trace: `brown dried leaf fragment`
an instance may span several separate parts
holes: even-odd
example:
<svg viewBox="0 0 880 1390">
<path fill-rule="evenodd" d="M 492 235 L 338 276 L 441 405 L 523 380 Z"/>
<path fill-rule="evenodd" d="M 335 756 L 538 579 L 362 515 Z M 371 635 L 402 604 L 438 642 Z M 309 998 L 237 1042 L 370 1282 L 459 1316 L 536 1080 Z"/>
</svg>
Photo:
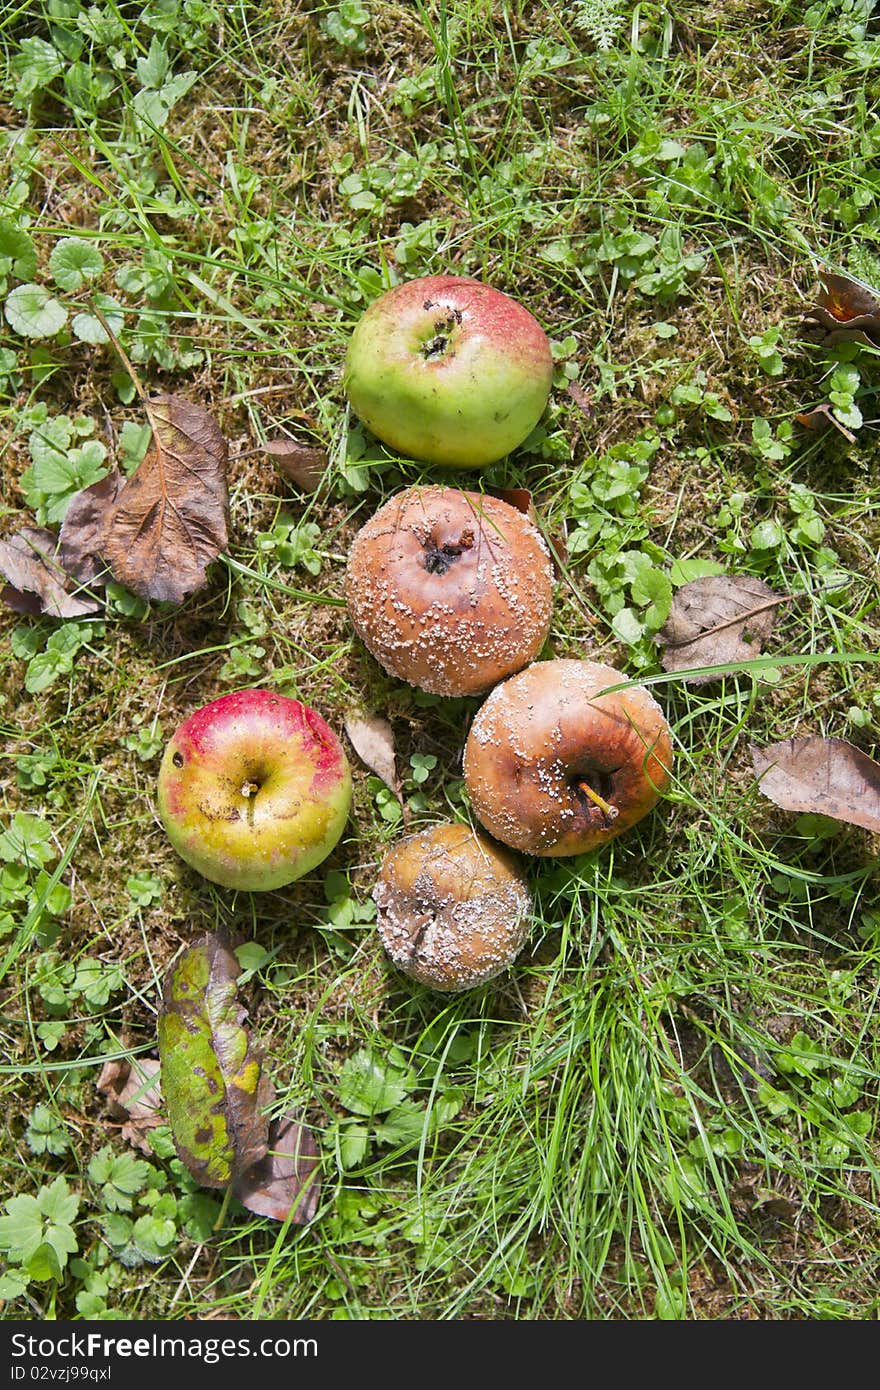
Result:
<svg viewBox="0 0 880 1390">
<path fill-rule="evenodd" d="M 111 576 L 101 553 L 109 514 L 125 482 L 124 476 L 116 469 L 97 482 L 74 495 L 70 502 L 61 527 L 59 554 L 64 568 L 83 582 L 102 585 Z"/>
<path fill-rule="evenodd" d="M 311 1131 L 299 1123 L 295 1115 L 290 1113 L 270 1122 L 267 1155 L 252 1166 L 235 1181 L 234 1194 L 251 1212 L 280 1221 L 290 1218 L 292 1224 L 305 1225 L 313 1219 L 317 1210 L 321 1186 L 319 1149 Z"/>
<path fill-rule="evenodd" d="M 14 611 L 31 616 L 46 615 L 63 619 L 72 619 L 97 612 L 102 607 L 99 600 L 84 593 L 70 592 L 75 586 L 63 565 L 56 557 L 57 539 L 54 533 L 44 528 L 24 527 L 7 540 L 0 541 L 0 574 L 8 581 L 1 591 L 3 600 Z"/>
<path fill-rule="evenodd" d="M 529 518 L 533 523 L 537 525 L 537 513 L 532 494 L 528 489 L 520 488 L 500 488 L 491 490 L 491 494 L 518 510 Z"/>
<path fill-rule="evenodd" d="M 858 340 L 880 345 L 880 295 L 868 285 L 856 279 L 826 271 L 820 271 L 819 276 L 823 286 L 816 303 L 807 311 L 806 318 L 826 331 L 820 335 L 822 342 L 830 345 L 841 341 Z"/>
<path fill-rule="evenodd" d="M 586 391 L 577 381 L 570 381 L 566 389 L 567 393 L 583 413 L 589 417 L 591 414 L 593 401 L 591 394 Z"/>
<path fill-rule="evenodd" d="M 153 1153 L 148 1138 L 149 1131 L 167 1122 L 162 1110 L 159 1060 L 151 1058 L 109 1061 L 104 1064 L 96 1084 L 99 1093 L 106 1098 L 108 1113 L 113 1120 L 122 1121 L 121 1134 L 132 1145 L 147 1154 Z"/>
<path fill-rule="evenodd" d="M 764 748 L 750 747 L 753 766 L 762 793 L 784 810 L 822 815 L 880 833 L 880 765 L 855 746 L 841 739 L 808 736 L 789 739 Z"/>
<path fill-rule="evenodd" d="M 800 413 L 795 416 L 796 421 L 803 427 L 812 431 L 824 430 L 832 425 L 852 443 L 856 442 L 856 436 L 834 416 L 832 404 L 828 402 L 823 404 L 808 412 Z"/>
<path fill-rule="evenodd" d="M 691 668 L 747 661 L 759 655 L 774 626 L 778 606 L 794 596 L 777 596 L 763 581 L 747 576 L 718 575 L 695 579 L 681 586 L 674 598 L 668 619 L 654 639 L 662 647 L 661 662 L 666 671 L 687 673 Z M 712 675 L 686 676 L 682 677 L 695 685 L 718 678 Z"/>
<path fill-rule="evenodd" d="M 355 752 L 368 769 L 377 775 L 393 793 L 404 809 L 401 780 L 397 772 L 395 741 L 392 726 L 384 717 L 377 715 L 366 715 L 350 709 L 344 717 L 344 728 Z"/>
<path fill-rule="evenodd" d="M 329 455 L 326 449 L 318 446 L 306 445 L 285 436 L 267 442 L 265 448 L 281 472 L 304 492 L 314 493 L 320 485 L 328 465 Z"/>
<path fill-rule="evenodd" d="M 114 474 L 75 497 L 61 534 L 70 554 L 103 557 L 118 582 L 146 600 L 180 602 L 205 584 L 207 566 L 227 547 L 228 494 L 226 478 L 227 444 L 212 416 L 203 408 L 178 395 L 163 395 L 143 403 L 154 436 L 143 460 L 127 482 Z"/>
</svg>

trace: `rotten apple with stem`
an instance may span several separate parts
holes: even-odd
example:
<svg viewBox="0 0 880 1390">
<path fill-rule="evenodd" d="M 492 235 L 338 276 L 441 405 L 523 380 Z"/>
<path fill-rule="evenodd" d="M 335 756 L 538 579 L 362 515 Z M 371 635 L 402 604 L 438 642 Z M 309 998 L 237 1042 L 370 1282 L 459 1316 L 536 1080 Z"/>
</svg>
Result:
<svg viewBox="0 0 880 1390">
<path fill-rule="evenodd" d="M 626 675 L 610 666 L 586 660 L 558 659 L 534 663 L 496 687 L 477 712 L 467 737 L 464 755 L 464 779 L 476 817 L 495 839 L 536 856 L 573 856 L 599 847 L 633 826 L 654 807 L 671 782 L 672 760 L 670 728 L 660 707 L 645 687 L 627 683 Z"/>
</svg>

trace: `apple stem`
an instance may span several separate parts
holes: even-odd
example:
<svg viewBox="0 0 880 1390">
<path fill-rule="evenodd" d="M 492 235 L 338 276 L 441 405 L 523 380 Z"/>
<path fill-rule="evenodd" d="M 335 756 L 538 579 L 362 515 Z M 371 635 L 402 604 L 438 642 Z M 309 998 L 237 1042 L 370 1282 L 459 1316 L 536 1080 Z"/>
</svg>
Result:
<svg viewBox="0 0 880 1390">
<path fill-rule="evenodd" d="M 579 790 L 602 811 L 608 821 L 613 821 L 619 816 L 619 810 L 604 799 L 596 792 L 583 779 L 578 779 L 576 785 Z"/>
<path fill-rule="evenodd" d="M 246 815 L 248 823 L 252 828 L 254 823 L 255 803 L 254 799 L 260 788 L 258 783 L 251 780 L 246 780 L 241 787 L 241 795 L 246 799 Z"/>
</svg>

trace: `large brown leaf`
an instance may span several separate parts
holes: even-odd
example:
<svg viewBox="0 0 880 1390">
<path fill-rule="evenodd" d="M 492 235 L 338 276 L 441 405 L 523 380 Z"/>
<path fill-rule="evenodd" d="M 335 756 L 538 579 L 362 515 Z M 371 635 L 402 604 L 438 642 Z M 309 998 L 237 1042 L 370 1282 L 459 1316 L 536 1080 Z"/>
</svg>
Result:
<svg viewBox="0 0 880 1390">
<path fill-rule="evenodd" d="M 737 663 L 754 658 L 759 654 L 774 625 L 778 606 L 788 599 L 776 595 L 763 581 L 747 576 L 718 575 L 699 578 L 682 585 L 676 594 L 667 621 L 654 639 L 664 649 L 660 658 L 664 669 L 671 672 L 685 672 L 694 667 Z M 696 684 L 718 678 L 711 675 L 693 676 L 684 675 L 684 679 Z"/>
<path fill-rule="evenodd" d="M 109 516 L 126 479 L 118 470 L 113 470 L 98 482 L 75 494 L 70 500 L 60 531 L 59 558 L 66 571 L 86 583 L 101 585 L 111 576 L 101 554 Z"/>
<path fill-rule="evenodd" d="M 100 554 L 116 580 L 147 600 L 180 602 L 205 584 L 207 566 L 226 548 L 228 497 L 226 477 L 227 443 L 210 413 L 179 395 L 162 395 L 144 403 L 153 434 L 150 446 L 140 465 L 126 482 L 116 473 L 74 497 L 62 528 L 62 543 L 69 555 L 79 555 L 81 562 Z"/>
<path fill-rule="evenodd" d="M 880 833 L 880 765 L 856 747 L 841 739 L 808 736 L 783 741 L 763 748 L 751 747 L 752 762 L 762 793 L 784 810 L 819 814 Z"/>
<path fill-rule="evenodd" d="M 320 1193 L 320 1165 L 319 1150 L 311 1131 L 299 1123 L 294 1115 L 288 1113 L 270 1124 L 267 1154 L 238 1178 L 234 1188 L 235 1194 L 245 1207 L 257 1214 L 283 1222 L 289 1215 L 292 1224 L 305 1225 L 315 1217 Z"/>
<path fill-rule="evenodd" d="M 0 543 L 0 574 L 9 582 L 2 588 L 2 598 L 15 611 L 32 616 L 47 615 L 63 619 L 72 619 L 96 612 L 101 606 L 100 601 L 84 593 L 69 592 L 75 586 L 55 555 L 57 543 L 54 533 L 44 528 L 23 527 L 20 531 Z"/>
</svg>

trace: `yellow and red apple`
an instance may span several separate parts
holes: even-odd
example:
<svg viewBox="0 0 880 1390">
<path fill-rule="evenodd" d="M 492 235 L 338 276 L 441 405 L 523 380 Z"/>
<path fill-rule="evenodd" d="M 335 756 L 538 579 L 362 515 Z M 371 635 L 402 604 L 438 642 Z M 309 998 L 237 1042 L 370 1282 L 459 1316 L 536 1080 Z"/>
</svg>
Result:
<svg viewBox="0 0 880 1390">
<path fill-rule="evenodd" d="M 351 771 L 340 740 L 316 711 L 296 700 L 260 688 L 229 693 L 195 711 L 179 726 L 165 749 L 158 780 L 158 809 L 168 837 L 182 859 L 209 880 L 228 888 L 261 891 L 283 887 L 316 867 L 338 843 L 348 815 L 351 798 Z"/>
</svg>

